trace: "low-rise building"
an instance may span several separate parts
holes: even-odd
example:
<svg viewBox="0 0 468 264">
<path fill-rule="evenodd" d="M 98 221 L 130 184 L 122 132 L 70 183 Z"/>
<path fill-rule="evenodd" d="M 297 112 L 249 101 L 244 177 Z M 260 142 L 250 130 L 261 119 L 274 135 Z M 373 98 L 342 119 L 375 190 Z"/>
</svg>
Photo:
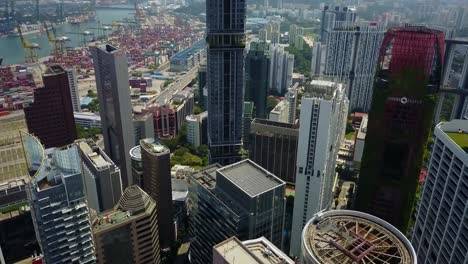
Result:
<svg viewBox="0 0 468 264">
<path fill-rule="evenodd" d="M 287 123 L 289 119 L 289 108 L 288 101 L 286 100 L 281 100 L 270 112 L 269 116 L 269 120 L 279 122 Z"/>
<path fill-rule="evenodd" d="M 74 112 L 74 117 L 76 125 L 80 126 L 81 127 L 90 129 L 91 128 L 101 128 L 101 118 L 99 114 L 91 113 L 93 112 Z"/>
<path fill-rule="evenodd" d="M 206 45 L 207 45 L 205 40 L 201 40 L 196 42 L 191 46 L 179 52 L 170 58 L 170 70 L 174 72 L 178 72 L 189 71 L 194 67 L 199 65 L 202 60 L 206 59 Z"/>
<path fill-rule="evenodd" d="M 288 257 L 288 256 L 272 243 L 264 237 L 242 241 L 235 237 L 231 237 L 213 247 L 213 264 L 236 264 L 240 263 L 257 264 L 294 264 L 295 262 Z"/>
</svg>

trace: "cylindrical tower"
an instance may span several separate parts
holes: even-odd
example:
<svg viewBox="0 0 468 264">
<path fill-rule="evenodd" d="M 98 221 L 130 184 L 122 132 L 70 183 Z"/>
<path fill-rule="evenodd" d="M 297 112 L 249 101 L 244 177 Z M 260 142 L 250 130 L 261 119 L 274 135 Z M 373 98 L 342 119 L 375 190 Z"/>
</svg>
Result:
<svg viewBox="0 0 468 264">
<path fill-rule="evenodd" d="M 333 210 L 325 212 L 319 212 L 308 222 L 303 230 L 302 239 L 301 257 L 304 264 L 357 263 L 361 264 L 370 263 L 409 264 L 417 264 L 417 259 L 416 254 L 412 246 L 406 237 L 397 229 L 388 223 L 376 217 L 362 212 L 346 210 Z"/>
</svg>

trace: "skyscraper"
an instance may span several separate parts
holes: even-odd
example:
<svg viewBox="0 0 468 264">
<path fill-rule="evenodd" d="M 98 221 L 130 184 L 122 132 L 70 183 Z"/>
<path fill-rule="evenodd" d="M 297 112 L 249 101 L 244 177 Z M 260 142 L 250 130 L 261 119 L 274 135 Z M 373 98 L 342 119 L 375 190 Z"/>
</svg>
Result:
<svg viewBox="0 0 468 264">
<path fill-rule="evenodd" d="M 80 97 L 79 97 L 77 81 L 77 73 L 75 68 L 71 67 L 70 68 L 66 68 L 65 70 L 67 74 L 70 92 L 73 109 L 74 112 L 81 112 Z"/>
<path fill-rule="evenodd" d="M 252 42 L 246 56 L 245 65 L 245 101 L 253 102 L 255 109 L 255 117 L 262 118 L 266 118 L 268 109 L 267 107 L 268 85 L 268 81 L 270 62 L 268 44 L 264 42 Z"/>
<path fill-rule="evenodd" d="M 385 28 L 374 23 L 337 22 L 327 31 L 328 37 L 326 50 L 325 59 L 324 70 L 320 73 L 326 76 L 334 77 L 338 80 L 347 84 L 348 96 L 350 103 L 350 108 L 352 112 L 357 111 L 366 112 L 369 110 L 372 98 L 372 91 L 379 53 L 379 49 L 383 39 Z"/>
<path fill-rule="evenodd" d="M 444 48 L 444 36 L 442 32 L 422 27 L 401 27 L 391 29 L 386 33 L 380 51 L 372 104 L 370 111 L 366 137 L 355 204 L 356 209 L 362 211 L 370 213 L 387 221 L 404 232 L 407 226 L 412 209 L 424 152 L 432 123 L 433 114 L 436 103 L 436 95 L 440 82 Z"/>
<path fill-rule="evenodd" d="M 143 189 L 155 200 L 158 213 L 159 236 L 160 246 L 163 251 L 168 251 L 175 240 L 175 227 L 173 218 L 172 201 L 171 173 L 170 150 L 158 140 L 151 138 L 140 140 L 141 153 L 141 157 L 143 168 Z"/>
<path fill-rule="evenodd" d="M 302 98 L 301 106 L 299 136 L 297 153 L 296 192 L 294 203 L 290 255 L 299 256 L 300 250 L 300 240 L 302 229 L 310 218 L 319 211 L 330 208 L 333 199 L 332 192 L 335 173 L 336 161 L 341 142 L 344 136 L 348 109 L 348 101 L 345 94 L 345 88 L 343 84 L 324 80 L 314 80 L 305 87 L 305 92 Z"/>
<path fill-rule="evenodd" d="M 277 247 L 282 247 L 282 233 L 284 222 L 285 198 L 285 183 L 278 178 L 250 160 L 244 160 L 237 163 L 223 167 L 218 164 L 211 165 L 193 174 L 189 178 L 190 221 L 191 223 L 189 232 L 192 239 L 190 249 L 191 262 L 195 264 L 201 264 L 212 263 L 212 247 L 230 237 L 235 236 L 241 239 L 251 239 L 263 236 L 273 243 Z"/>
<path fill-rule="evenodd" d="M 102 214 L 92 214 L 92 222 L 93 234 L 96 245 L 96 255 L 98 263 L 146 263 L 157 264 L 161 263 L 158 232 L 158 228 L 156 202 L 138 186 L 134 185 L 127 188 L 124 192 L 118 203 L 113 209 Z"/>
<path fill-rule="evenodd" d="M 41 248 L 46 263 L 95 263 L 94 246 L 92 236 L 88 209 L 85 196 L 84 185 L 82 180 L 80 160 L 76 144 L 44 150 L 38 139 L 26 133 L 21 132 L 22 139 L 28 162 L 28 167 L 31 177 L 26 190 L 37 239 Z"/>
<path fill-rule="evenodd" d="M 320 42 L 325 45 L 327 44 L 328 35 L 328 31 L 334 27 L 335 22 L 344 21 L 352 22 L 356 21 L 356 9 L 347 7 L 340 8 L 338 5 L 333 8 L 328 7 L 330 6 L 325 6 L 322 12 L 321 26 L 320 31 Z"/>
<path fill-rule="evenodd" d="M 292 76 L 294 64 L 294 55 L 284 50 L 284 47 L 277 44 L 271 44 L 270 47 L 270 72 L 269 76 L 268 85 L 270 92 L 275 93 L 279 95 L 283 95 L 287 90 L 287 88 L 291 86 L 292 82 Z"/>
<path fill-rule="evenodd" d="M 81 162 L 83 170 L 83 178 L 87 196 L 88 206 L 99 213 L 113 208 L 120 198 L 122 194 L 122 186 L 120 170 L 101 148 L 91 139 L 81 139 L 76 141 L 81 158 Z"/>
<path fill-rule="evenodd" d="M 208 127 L 209 153 L 210 163 L 218 162 L 222 164 L 229 164 L 240 160 L 239 152 L 242 142 L 242 120 L 244 75 L 244 58 L 246 11 L 246 2 L 242 0 L 225 1 L 221 0 L 207 0 L 206 5 L 207 18 L 206 20 L 208 48 L 207 71 L 208 103 Z"/>
<path fill-rule="evenodd" d="M 251 123 L 249 146 L 249 158 L 253 161 L 283 180 L 289 182 L 295 182 L 296 174 L 296 168 L 299 126 L 298 123 L 292 124 L 256 118 Z"/>
<path fill-rule="evenodd" d="M 104 139 L 105 151 L 114 162 L 120 167 L 122 178 L 123 188 L 132 185 L 131 163 L 129 151 L 134 145 L 134 130 L 132 120 L 132 108 L 130 102 L 130 93 L 128 77 L 128 70 L 127 59 L 124 50 L 119 50 L 109 44 L 92 49 L 97 90 L 99 101 L 102 131 Z"/>
<path fill-rule="evenodd" d="M 61 66 L 56 65 L 49 67 L 43 77 L 44 87 L 40 87 L 34 90 L 34 102 L 24 108 L 26 122 L 29 132 L 39 138 L 41 143 L 45 145 L 45 148 L 58 147 L 73 143 L 77 136 L 73 113 L 73 109 L 67 73 Z"/>
<path fill-rule="evenodd" d="M 301 239 L 302 244 L 301 253 L 301 263 L 308 264 L 357 263 L 367 264 L 368 263 L 383 263 L 414 264 L 418 263 L 415 251 L 406 237 L 397 229 L 388 223 L 374 216 L 357 211 L 343 210 L 330 210 L 332 211 L 320 212 L 314 215 L 304 228 Z"/>
<path fill-rule="evenodd" d="M 468 176 L 467 172 L 468 162 L 468 133 L 468 120 L 453 120 L 438 124 L 434 131 L 434 142 L 430 159 L 429 159 L 425 181 L 416 215 L 416 218 L 412 233 L 412 243 L 415 248 L 419 262 L 428 264 L 443 263 L 468 263 L 468 216 L 467 212 L 468 204 Z"/>
</svg>

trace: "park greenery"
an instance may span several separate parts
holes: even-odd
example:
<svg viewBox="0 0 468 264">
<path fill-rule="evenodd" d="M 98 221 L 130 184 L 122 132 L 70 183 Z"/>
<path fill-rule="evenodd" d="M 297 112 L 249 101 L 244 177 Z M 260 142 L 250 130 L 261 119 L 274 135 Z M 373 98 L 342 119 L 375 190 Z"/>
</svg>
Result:
<svg viewBox="0 0 468 264">
<path fill-rule="evenodd" d="M 78 138 L 91 138 L 96 139 L 98 134 L 102 134 L 100 133 L 102 132 L 100 128 L 85 128 L 78 125 L 76 125 L 77 135 Z"/>
<path fill-rule="evenodd" d="M 311 76 L 310 75 L 311 67 L 312 53 L 312 48 L 305 43 L 304 42 L 304 46 L 302 50 L 297 49 L 297 48 L 292 45 L 288 46 L 290 47 L 285 48 L 289 53 L 294 55 L 294 72 L 300 73 L 305 75 L 307 77 Z"/>
</svg>

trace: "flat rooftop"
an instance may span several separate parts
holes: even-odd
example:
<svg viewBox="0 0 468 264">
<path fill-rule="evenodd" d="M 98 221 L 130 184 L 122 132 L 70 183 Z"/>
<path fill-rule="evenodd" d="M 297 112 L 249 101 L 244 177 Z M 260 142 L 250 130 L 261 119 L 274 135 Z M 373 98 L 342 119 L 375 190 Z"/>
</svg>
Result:
<svg viewBox="0 0 468 264">
<path fill-rule="evenodd" d="M 304 92 L 305 90 L 304 96 L 311 97 L 320 97 L 329 100 L 333 97 L 334 93 L 337 88 L 342 86 L 342 83 L 327 80 L 323 80 L 319 79 L 321 80 L 313 80 L 308 84 L 305 85 Z"/>
<path fill-rule="evenodd" d="M 179 60 L 186 59 L 192 55 L 200 50 L 205 48 L 206 46 L 206 41 L 204 40 L 199 40 L 189 47 L 179 52 L 170 58 L 171 60 L 176 59 L 174 60 Z"/>
<path fill-rule="evenodd" d="M 149 152 L 153 153 L 154 154 L 164 154 L 171 151 L 157 139 L 153 138 L 145 138 L 147 139 L 142 139 L 140 142 L 140 146 Z"/>
<path fill-rule="evenodd" d="M 445 132 L 456 144 L 466 152 L 468 153 L 468 133 L 464 132 Z"/>
<path fill-rule="evenodd" d="M 249 159 L 247 159 L 224 167 L 217 170 L 219 174 L 223 176 L 241 189 L 249 195 L 249 196 L 254 197 L 260 194 L 282 185 L 285 185 L 285 182 L 280 179 L 266 170 Z"/>
<path fill-rule="evenodd" d="M 237 237 L 232 237 L 214 246 L 214 250 L 226 260 L 230 264 L 246 263 L 251 264 L 294 264 L 294 262 L 285 254 L 264 237 L 241 242 Z"/>
</svg>

